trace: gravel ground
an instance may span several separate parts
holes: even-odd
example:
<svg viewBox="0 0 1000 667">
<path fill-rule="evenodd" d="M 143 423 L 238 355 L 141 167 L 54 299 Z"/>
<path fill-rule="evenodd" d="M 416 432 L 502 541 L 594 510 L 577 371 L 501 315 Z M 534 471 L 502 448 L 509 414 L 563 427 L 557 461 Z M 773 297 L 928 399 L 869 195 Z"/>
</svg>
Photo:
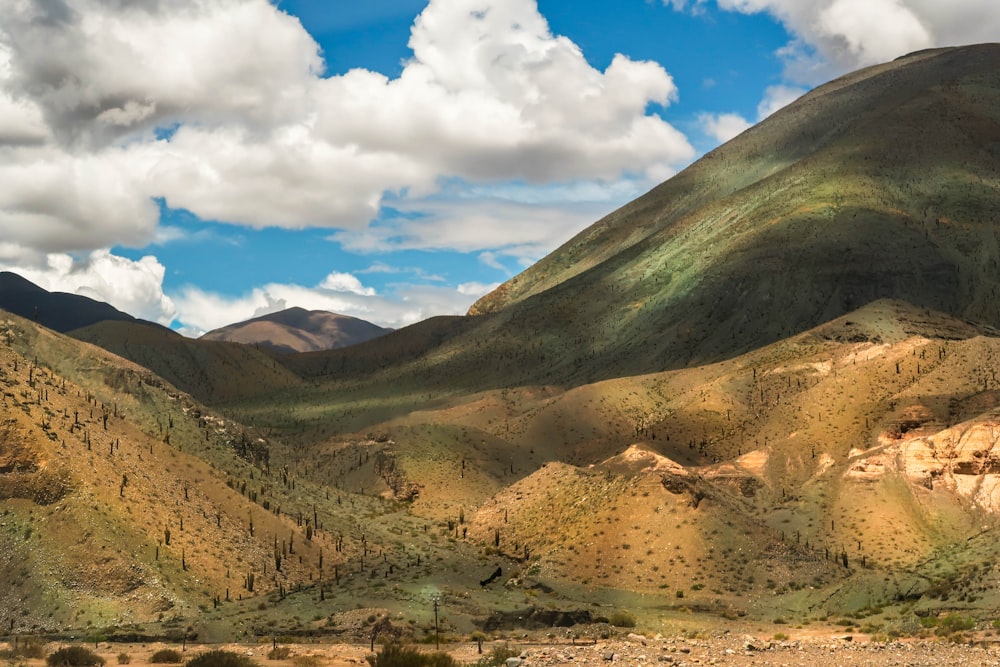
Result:
<svg viewBox="0 0 1000 667">
<path fill-rule="evenodd" d="M 1000 665 L 1000 648 L 925 640 L 879 643 L 831 637 L 783 641 L 762 640 L 747 636 L 731 636 L 706 640 L 694 640 L 663 638 L 650 639 L 631 634 L 627 640 L 603 642 L 590 646 L 574 646 L 526 647 L 522 655 L 522 667 L 585 665 L 669 665 L 675 667 L 698 665 L 770 665 L 786 667 L 904 666 L 909 667 L 956 665 Z"/>
<path fill-rule="evenodd" d="M 784 667 L 881 667 L 1000 666 L 1000 644 L 980 645 L 959 644 L 933 640 L 909 640 L 886 643 L 868 642 L 862 638 L 841 636 L 807 637 L 783 641 L 769 640 L 734 633 L 709 639 L 651 638 L 636 635 L 584 645 L 565 643 L 548 644 L 538 643 L 522 644 L 510 643 L 509 648 L 521 651 L 519 659 L 512 659 L 508 667 L 552 667 L 587 666 L 632 667 L 662 665 L 668 667 L 691 667 L 696 665 L 745 666 L 768 665 Z M 370 653 L 368 644 L 303 644 L 289 646 L 293 656 L 315 656 L 318 667 L 348 667 L 368 664 L 364 657 Z M 162 667 L 150 663 L 149 658 L 154 651 L 166 645 L 155 643 L 138 645 L 118 644 L 102 644 L 97 652 L 106 658 L 108 667 L 118 664 L 117 657 L 120 652 L 131 656 L 129 667 Z M 269 645 L 243 645 L 189 646 L 185 657 L 190 657 L 210 648 L 225 648 L 250 656 L 262 667 L 297 667 L 295 660 L 266 660 Z M 481 657 L 472 643 L 442 645 L 442 649 L 464 664 L 472 664 Z M 44 660 L 15 660 L 14 666 L 45 667 Z M 497 642 L 484 645 L 484 652 L 504 644 Z M 434 647 L 422 645 L 421 650 L 433 651 Z"/>
</svg>

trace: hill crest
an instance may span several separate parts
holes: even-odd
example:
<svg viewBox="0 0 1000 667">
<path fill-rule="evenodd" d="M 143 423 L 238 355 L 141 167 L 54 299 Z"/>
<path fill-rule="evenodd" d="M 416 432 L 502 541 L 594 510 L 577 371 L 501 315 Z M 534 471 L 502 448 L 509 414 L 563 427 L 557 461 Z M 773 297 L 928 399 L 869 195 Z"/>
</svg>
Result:
<svg viewBox="0 0 1000 667">
<path fill-rule="evenodd" d="M 10 312 L 38 323 L 49 328 L 63 333 L 108 320 L 121 321 L 140 321 L 104 302 L 98 301 L 85 296 L 62 292 L 50 292 L 15 273 L 6 271 L 0 271 L 0 309 Z"/>
<path fill-rule="evenodd" d="M 312 352 L 352 346 L 376 338 L 392 331 L 361 319 L 320 310 L 307 310 L 297 306 L 213 330 L 201 336 L 200 340 L 223 341 L 263 346 L 280 353 Z"/>
</svg>

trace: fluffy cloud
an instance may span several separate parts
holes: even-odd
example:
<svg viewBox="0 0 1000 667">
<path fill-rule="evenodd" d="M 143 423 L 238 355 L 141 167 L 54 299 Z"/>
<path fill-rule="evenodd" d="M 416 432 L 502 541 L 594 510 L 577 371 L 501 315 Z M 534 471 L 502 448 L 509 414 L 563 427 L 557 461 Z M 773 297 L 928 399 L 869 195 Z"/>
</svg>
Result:
<svg viewBox="0 0 1000 667">
<path fill-rule="evenodd" d="M 277 283 L 267 284 L 241 296 L 231 297 L 192 287 L 186 288 L 176 300 L 180 319 L 187 325 L 186 333 L 196 335 L 229 324 L 280 310 L 291 304 L 308 309 L 321 309 L 362 318 L 383 326 L 399 328 L 434 315 L 463 314 L 473 302 L 497 286 L 474 283 L 468 283 L 453 287 L 422 284 L 394 284 L 391 294 L 377 294 L 374 289 L 364 286 L 355 275 L 333 272 L 315 287 Z"/>
<path fill-rule="evenodd" d="M 715 0 L 720 9 L 748 14 L 766 12 L 779 20 L 793 36 L 793 40 L 780 52 L 787 65 L 786 75 L 800 83 L 817 84 L 833 76 L 864 66 L 886 61 L 916 50 L 932 47 L 994 41 L 1000 32 L 1000 5 L 994 0 L 813 0 Z M 710 0 L 663 0 L 675 9 L 700 8 Z"/>
<path fill-rule="evenodd" d="M 728 141 L 749 128 L 752 124 L 740 115 L 735 113 L 711 114 L 699 114 L 698 119 L 705 133 L 721 143 Z"/>
<path fill-rule="evenodd" d="M 362 228 L 377 215 L 385 192 L 417 196 L 435 192 L 444 178 L 462 177 L 466 182 L 616 180 L 624 174 L 657 174 L 689 161 L 694 151 L 681 133 L 647 109 L 651 103 L 666 105 L 677 95 L 674 82 L 660 65 L 617 56 L 603 73 L 591 67 L 573 41 L 552 34 L 533 0 L 432 0 L 413 26 L 410 44 L 414 55 L 397 79 L 361 69 L 326 78 L 317 45 L 296 20 L 265 0 L 192 0 L 129 2 L 114 0 L 24 0 L 0 6 L 0 170 L 21 173 L 60 204 L 39 205 L 38 197 L 0 181 L 0 231 L 9 237 L 28 220 L 44 223 L 38 237 L 66 237 L 67 250 L 108 246 L 108 239 L 139 246 L 150 240 L 157 218 L 149 198 L 159 197 L 202 218 L 255 226 Z M 45 146 L 18 150 L 10 146 L 28 142 Z M 18 241 L 31 246 L 41 240 L 25 236 Z M 133 220 L 134 230 L 123 229 L 122 219 Z"/>
<path fill-rule="evenodd" d="M 358 253 L 391 252 L 401 250 L 434 250 L 451 249 L 463 252 L 489 252 L 482 259 L 488 265 L 500 269 L 499 254 L 534 262 L 609 211 L 609 204 L 603 201 L 561 202 L 556 205 L 529 203 L 497 198 L 481 197 L 466 200 L 426 200 L 396 206 L 401 217 L 381 221 L 361 230 L 345 230 L 334 233 L 330 238 L 347 250 Z"/>
<path fill-rule="evenodd" d="M 369 287 L 365 287 L 357 277 L 349 273 L 334 272 L 325 277 L 318 287 L 322 289 L 335 292 L 347 292 L 363 296 L 375 296 L 375 290 Z"/>
<path fill-rule="evenodd" d="M 591 67 L 575 43 L 552 33 L 533 0 L 431 0 L 411 30 L 412 57 L 396 79 L 360 69 L 328 77 L 318 46 L 297 19 L 265 0 L 18 0 L 0 5 L 0 266 L 21 272 L 48 288 L 92 294 L 147 319 L 204 328 L 250 316 L 258 309 L 296 303 L 370 316 L 395 326 L 435 312 L 461 312 L 477 287 L 408 286 L 389 296 L 375 294 L 354 277 L 336 273 L 316 287 L 264 286 L 236 300 L 191 288 L 172 302 L 162 291 L 163 267 L 152 256 L 134 263 L 103 248 L 156 246 L 195 232 L 161 226 L 159 201 L 200 218 L 254 227 L 323 228 L 342 231 L 333 237 L 353 249 L 446 248 L 487 251 L 529 262 L 611 207 L 588 203 L 639 190 L 671 174 L 695 155 L 685 136 L 648 109 L 672 103 L 678 91 L 662 66 L 617 55 L 603 72 Z M 386 196 L 419 223 L 380 222 Z M 512 190 L 486 194 L 477 188 Z"/>
<path fill-rule="evenodd" d="M 307 87 L 323 67 L 317 46 L 295 18 L 285 15 L 264 0 L 186 0 L 127 2 L 116 0 L 23 0 L 0 4 L 0 34 L 11 54 L 7 88 L 34 101 L 43 111 L 49 126 L 65 145 L 95 145 L 111 143 L 170 123 L 229 124 L 234 118 L 265 131 L 296 113 L 307 98 Z"/>
<path fill-rule="evenodd" d="M 763 98 L 757 108 L 758 120 L 763 120 L 777 111 L 791 103 L 806 93 L 806 89 L 798 87 L 783 85 L 773 85 L 766 88 Z"/>
<path fill-rule="evenodd" d="M 702 113 L 697 116 L 703 133 L 721 143 L 727 142 L 754 124 L 738 113 Z M 784 85 L 772 85 L 765 90 L 764 95 L 757 108 L 757 121 L 762 120 L 804 95 L 808 91 L 799 87 Z"/>
</svg>

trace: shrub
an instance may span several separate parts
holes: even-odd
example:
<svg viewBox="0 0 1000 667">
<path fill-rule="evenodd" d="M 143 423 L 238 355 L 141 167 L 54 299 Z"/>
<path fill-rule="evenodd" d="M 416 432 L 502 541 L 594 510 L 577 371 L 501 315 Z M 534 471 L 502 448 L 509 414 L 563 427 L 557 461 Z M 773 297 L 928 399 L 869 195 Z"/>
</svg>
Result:
<svg viewBox="0 0 1000 667">
<path fill-rule="evenodd" d="M 152 654 L 150 661 L 153 663 L 160 663 L 177 664 L 183 662 L 183 657 L 179 651 L 172 649 L 162 649 Z"/>
<path fill-rule="evenodd" d="M 946 615 L 938 620 L 937 627 L 935 631 L 939 636 L 945 636 L 970 630 L 975 627 L 975 622 L 973 619 L 952 613 Z"/>
<path fill-rule="evenodd" d="M 423 653 L 413 648 L 405 647 L 398 643 L 393 642 L 385 645 L 379 653 L 367 656 L 367 661 L 371 667 L 459 667 L 459 663 L 449 655 L 443 652 Z"/>
<path fill-rule="evenodd" d="M 100 665 L 104 665 L 105 660 L 85 647 L 81 646 L 62 647 L 47 657 L 46 662 L 51 667 L 90 667 Z"/>
<path fill-rule="evenodd" d="M 278 646 L 271 649 L 267 654 L 267 658 L 271 660 L 282 660 L 287 659 L 291 656 L 291 651 L 288 647 Z"/>
<path fill-rule="evenodd" d="M 186 667 L 258 667 L 256 662 L 246 656 L 230 651 L 216 649 L 203 653 L 188 662 Z"/>
<path fill-rule="evenodd" d="M 473 667 L 503 667 L 507 659 L 512 657 L 516 657 L 520 654 L 513 650 L 508 645 L 494 647 L 489 654 L 484 656 L 474 663 Z"/>
<path fill-rule="evenodd" d="M 608 622 L 611 625 L 616 627 L 631 628 L 635 627 L 636 623 L 636 618 L 626 611 L 616 611 L 610 615 Z"/>
<path fill-rule="evenodd" d="M 123 652 L 118 654 L 117 658 L 119 665 L 128 665 L 131 661 L 129 654 Z"/>
<path fill-rule="evenodd" d="M 321 661 L 319 657 L 312 655 L 305 655 L 303 656 L 294 656 L 292 659 L 292 663 L 297 667 L 320 667 Z"/>
</svg>

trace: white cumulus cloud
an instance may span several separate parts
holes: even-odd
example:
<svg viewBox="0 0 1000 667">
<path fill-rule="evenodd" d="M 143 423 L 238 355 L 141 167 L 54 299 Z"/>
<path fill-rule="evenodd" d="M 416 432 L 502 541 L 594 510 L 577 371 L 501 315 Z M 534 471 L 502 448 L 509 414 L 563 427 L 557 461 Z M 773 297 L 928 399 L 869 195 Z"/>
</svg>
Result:
<svg viewBox="0 0 1000 667">
<path fill-rule="evenodd" d="M 603 71 L 591 66 L 575 42 L 553 33 L 534 0 L 430 0 L 410 31 L 411 56 L 395 79 L 362 68 L 329 77 L 318 45 L 296 18 L 268 0 L 17 0 L 0 3 L 0 263 L 68 291 L 86 290 L 143 317 L 204 328 L 300 295 L 316 305 L 383 313 L 382 322 L 397 325 L 437 304 L 453 313 L 468 295 L 439 285 L 396 292 L 396 301 L 342 277 L 312 288 L 261 287 L 236 300 L 191 288 L 174 302 L 163 294 L 159 260 L 131 262 L 105 249 L 123 247 L 142 248 L 198 234 L 161 225 L 159 201 L 199 218 L 251 227 L 328 228 L 351 250 L 439 248 L 494 252 L 528 262 L 627 197 L 674 173 L 695 156 L 687 139 L 654 111 L 678 98 L 676 84 L 662 65 L 617 55 Z M 377 225 L 386 197 L 421 221 Z M 518 190 L 484 212 L 477 209 L 489 196 L 476 188 Z"/>
<path fill-rule="evenodd" d="M 739 114 L 733 113 L 711 114 L 703 112 L 698 118 L 704 132 L 721 143 L 727 142 L 753 125 Z"/>
<path fill-rule="evenodd" d="M 790 104 L 808 91 L 806 89 L 794 86 L 782 85 L 773 85 L 766 88 L 763 97 L 757 108 L 758 120 L 762 120 L 766 118 L 782 108 Z"/>
<path fill-rule="evenodd" d="M 1000 33 L 1000 3 L 992 0 L 714 0 L 720 9 L 748 14 L 768 13 L 783 24 L 794 39 L 779 53 L 786 60 L 786 74 L 792 81 L 813 85 L 853 69 L 890 60 L 910 52 L 926 48 L 995 41 Z M 664 0 L 665 4 L 677 10 L 703 8 L 710 0 Z"/>
<path fill-rule="evenodd" d="M 616 56 L 604 72 L 593 68 L 573 41 L 553 34 L 532 0 L 432 0 L 415 22 L 409 44 L 414 53 L 397 79 L 361 69 L 326 78 L 318 46 L 297 20 L 265 0 L 185 0 L 124 3 L 115 0 L 24 0 L 0 5 L 0 120 L 13 115 L 0 134 L 8 142 L 43 141 L 46 150 L 0 150 L 0 168 L 45 181 L 45 189 L 60 206 L 43 209 L 0 179 L 0 233 L 40 217 L 52 229 L 72 229 L 75 246 L 107 247 L 109 235 L 137 245 L 150 239 L 156 216 L 148 201 L 157 196 L 202 218 L 253 226 L 362 228 L 377 215 L 386 192 L 418 196 L 436 191 L 443 178 L 487 183 L 514 180 L 532 183 L 619 179 L 623 174 L 652 174 L 687 163 L 695 153 L 683 135 L 648 108 L 651 103 L 668 105 L 678 94 L 671 76 L 658 64 Z M 119 227 L 120 216 L 136 220 L 130 234 Z"/>
</svg>

